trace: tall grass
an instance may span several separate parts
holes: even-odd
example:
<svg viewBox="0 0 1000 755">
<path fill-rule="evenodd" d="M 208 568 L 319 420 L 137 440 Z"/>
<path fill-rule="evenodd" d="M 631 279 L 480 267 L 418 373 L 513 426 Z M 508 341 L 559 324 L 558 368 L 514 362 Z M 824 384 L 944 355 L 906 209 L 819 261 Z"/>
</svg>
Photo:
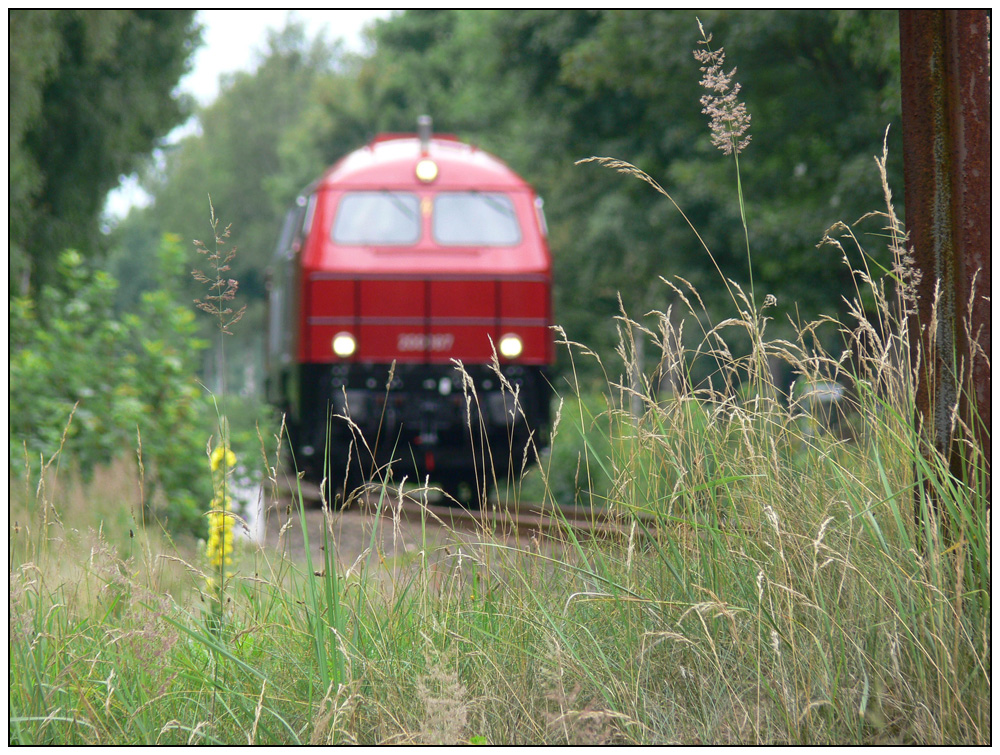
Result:
<svg viewBox="0 0 1000 755">
<path fill-rule="evenodd" d="M 850 358 L 821 351 L 804 325 L 793 340 L 768 339 L 748 308 L 722 323 L 710 324 L 695 291 L 676 280 L 672 289 L 703 337 L 686 348 L 672 312 L 633 320 L 622 312 L 619 354 L 628 374 L 640 374 L 635 339 L 643 338 L 661 357 L 641 380 L 609 379 L 604 396 L 563 396 L 550 452 L 509 495 L 589 505 L 610 513 L 624 528 L 620 537 L 595 542 L 568 530 L 545 542 L 503 539 L 488 529 L 441 546 L 426 535 L 410 560 L 382 553 L 380 527 L 399 533 L 399 481 L 387 475 L 369 500 L 388 517 L 372 518 L 368 554 L 347 564 L 337 558 L 335 511 L 327 511 L 322 562 L 295 562 L 269 551 L 244 553 L 226 594 L 224 632 L 207 622 L 199 548 L 147 530 L 136 520 L 139 467 L 134 462 L 85 486 L 51 463 L 43 480 L 24 478 L 13 485 L 10 543 L 10 740 L 22 743 L 134 744 L 237 743 L 634 743 L 983 744 L 991 742 L 991 547 L 985 475 L 959 482 L 942 459 L 926 453 L 915 428 L 905 322 L 892 282 L 860 269 L 855 277 L 878 309 L 854 308 L 854 322 L 838 323 Z M 727 351 L 731 332 L 754 328 L 765 357 L 780 358 L 806 383 L 834 377 L 852 388 L 840 422 L 820 422 L 797 392 L 772 384 L 759 391 L 711 391 L 680 379 L 666 392 L 664 374 L 704 359 L 735 377 L 750 374 L 752 358 Z M 573 362 L 601 357 L 563 338 Z M 827 243 L 861 244 L 854 231 L 842 226 Z M 281 464 L 265 449 L 262 465 L 275 480 Z M 970 464 L 985 471 L 985 450 L 972 448 Z M 305 504 L 299 496 L 289 514 L 305 522 Z"/>
</svg>

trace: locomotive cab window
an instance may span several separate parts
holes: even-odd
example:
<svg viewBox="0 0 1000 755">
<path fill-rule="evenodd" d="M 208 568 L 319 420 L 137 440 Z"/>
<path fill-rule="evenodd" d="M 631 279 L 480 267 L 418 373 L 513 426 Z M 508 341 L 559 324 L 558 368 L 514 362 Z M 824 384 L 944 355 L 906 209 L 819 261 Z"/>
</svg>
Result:
<svg viewBox="0 0 1000 755">
<path fill-rule="evenodd" d="M 497 193 L 469 192 L 453 192 L 436 195 L 434 202 L 433 231 L 435 241 L 443 245 L 514 246 L 521 241 L 521 233 L 513 202 L 508 195 Z"/>
<path fill-rule="evenodd" d="M 397 192 L 383 191 L 379 192 L 357 192 L 346 194 L 341 200 L 331 236 L 336 243 L 348 245 L 407 245 L 417 243 L 421 233 L 421 220 L 418 197 L 414 194 Z"/>
</svg>

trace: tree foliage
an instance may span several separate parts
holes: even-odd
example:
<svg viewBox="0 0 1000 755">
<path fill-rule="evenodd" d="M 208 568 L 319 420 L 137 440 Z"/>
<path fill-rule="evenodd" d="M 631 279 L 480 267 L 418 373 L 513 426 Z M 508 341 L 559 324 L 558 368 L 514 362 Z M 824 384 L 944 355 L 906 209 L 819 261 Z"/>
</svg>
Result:
<svg viewBox="0 0 1000 755">
<path fill-rule="evenodd" d="M 90 253 L 99 246 L 98 220 L 107 194 L 122 174 L 132 172 L 151 150 L 156 139 L 181 121 L 185 104 L 171 95 L 201 34 L 193 24 L 193 11 L 131 10 L 12 10 L 9 14 L 10 105 L 9 126 L 10 180 L 9 212 L 10 272 L 24 291 L 32 277 L 43 283 L 59 250 L 71 246 Z"/>
<path fill-rule="evenodd" d="M 749 274 L 733 164 L 714 149 L 699 99 L 698 27 L 694 13 L 662 10 L 409 10 L 377 22 L 370 32 L 374 52 L 363 60 L 334 54 L 293 27 L 271 42 L 256 72 L 229 80 L 218 101 L 201 114 L 202 132 L 179 145 L 152 186 L 158 230 L 181 231 L 203 221 L 207 193 L 245 237 L 241 290 L 259 301 L 265 296 L 261 280 L 284 203 L 335 160 L 380 131 L 413 131 L 418 114 L 431 113 L 437 131 L 455 133 L 497 154 L 530 181 L 545 198 L 555 265 L 556 320 L 576 339 L 609 354 L 620 298 L 631 314 L 666 308 L 676 299 L 658 277 L 682 276 L 699 290 L 711 314 L 718 316 L 729 303 L 722 280 L 683 217 L 647 184 L 577 160 L 595 155 L 617 157 L 639 166 L 668 189 L 707 243 L 725 276 L 746 286 Z M 777 296 L 776 321 L 836 312 L 854 284 L 841 260 L 815 248 L 827 228 L 839 220 L 852 221 L 880 206 L 881 192 L 873 160 L 890 125 L 890 179 L 899 186 L 901 171 L 897 15 L 881 11 L 716 11 L 701 13 L 700 20 L 726 51 L 753 119 L 753 141 L 740 160 L 757 290 Z"/>
<path fill-rule="evenodd" d="M 331 75 L 340 55 L 338 48 L 322 39 L 309 40 L 301 23 L 292 22 L 283 30 L 270 33 L 254 71 L 240 71 L 224 78 L 216 101 L 196 111 L 197 130 L 159 151 L 144 177 L 144 186 L 154 199 L 150 207 L 132 211 L 116 231 L 117 245 L 109 257 L 109 266 L 125 283 L 117 298 L 121 308 L 136 300 L 142 290 L 158 285 L 149 268 L 136 270 L 150 239 L 173 232 L 190 243 L 198 239 L 210 242 L 209 205 L 233 227 L 240 251 L 228 275 L 239 281 L 240 296 L 248 306 L 245 320 L 235 334 L 229 369 L 242 381 L 244 366 L 262 365 L 266 272 L 287 206 L 307 182 L 316 177 L 316 166 L 310 163 L 306 171 L 296 170 L 303 160 L 287 154 L 288 134 L 300 128 L 319 77 Z M 201 294 L 189 277 L 182 284 L 193 299 Z"/>
<path fill-rule="evenodd" d="M 281 179 L 282 165 L 280 150 L 285 133 L 300 122 L 318 76 L 331 70 L 337 54 L 336 48 L 319 39 L 309 42 L 301 25 L 293 23 L 282 31 L 271 33 L 255 71 L 234 73 L 223 80 L 220 94 L 214 102 L 197 111 L 198 132 L 160 151 L 161 164 L 146 175 L 145 186 L 155 199 L 152 206 L 140 212 L 143 225 L 155 227 L 159 232 L 173 232 L 190 241 L 205 236 L 210 198 L 217 214 L 238 230 L 241 251 L 232 275 L 240 281 L 241 292 L 255 299 L 264 298 L 264 272 L 269 262 L 286 204 L 293 199 L 302 185 L 292 187 Z"/>
<path fill-rule="evenodd" d="M 155 490 L 162 492 L 167 506 L 161 511 L 177 525 L 198 527 L 199 497 L 207 502 L 212 490 L 205 473 L 205 446 L 213 412 L 195 377 L 199 354 L 208 344 L 198 336 L 194 311 L 171 286 L 143 293 L 134 311 L 117 318 L 111 310 L 117 281 L 106 272 L 91 269 L 77 251 L 62 252 L 50 281 L 34 297 L 14 296 L 9 301 L 11 357 L 10 362 L 10 462 L 12 469 L 47 461 L 61 448 L 85 476 L 98 464 L 107 464 L 118 454 L 141 446 L 146 488 L 144 499 L 150 504 Z M 184 268 L 187 251 L 176 237 L 164 237 L 154 263 L 168 281 Z"/>
<path fill-rule="evenodd" d="M 733 165 L 712 148 L 706 116 L 701 113 L 698 64 L 692 54 L 699 35 L 694 13 L 660 10 L 580 11 L 411 11 L 378 23 L 374 31 L 376 51 L 359 76 L 379 128 L 411 128 L 417 112 L 431 111 L 439 128 L 453 131 L 495 151 L 536 186 L 546 199 L 556 266 L 556 313 L 573 337 L 608 353 L 620 296 L 631 313 L 667 308 L 673 298 L 658 277 L 682 276 L 697 287 L 713 313 L 728 305 L 721 280 L 689 226 L 670 204 L 643 183 L 576 161 L 597 154 L 631 161 L 666 186 L 707 243 L 726 276 L 746 286 L 749 275 Z M 841 261 L 815 249 L 827 228 L 839 220 L 852 221 L 880 206 L 881 194 L 873 159 L 890 124 L 890 177 L 899 186 L 901 173 L 898 37 L 895 13 L 874 11 L 709 11 L 700 17 L 734 65 L 753 120 L 753 141 L 740 162 L 754 254 L 754 278 L 762 291 L 777 295 L 779 317 L 835 313 L 854 285 Z"/>
</svg>

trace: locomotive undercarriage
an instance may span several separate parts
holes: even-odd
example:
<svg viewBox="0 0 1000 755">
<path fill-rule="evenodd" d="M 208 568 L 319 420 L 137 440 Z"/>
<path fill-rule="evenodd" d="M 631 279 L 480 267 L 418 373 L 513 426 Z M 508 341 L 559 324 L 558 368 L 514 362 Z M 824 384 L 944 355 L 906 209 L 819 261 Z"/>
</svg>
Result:
<svg viewBox="0 0 1000 755">
<path fill-rule="evenodd" d="M 544 443 L 549 417 L 547 385 L 543 368 L 519 365 L 502 365 L 500 375 L 487 365 L 467 365 L 461 370 L 453 365 L 405 364 L 308 364 L 300 367 L 298 412 L 293 409 L 292 441 L 299 467 L 315 480 L 328 475 L 333 492 L 341 492 L 345 478 L 349 490 L 366 480 L 398 485 L 404 476 L 413 483 L 428 481 L 460 499 L 478 498 L 498 480 L 518 477 Z"/>
</svg>

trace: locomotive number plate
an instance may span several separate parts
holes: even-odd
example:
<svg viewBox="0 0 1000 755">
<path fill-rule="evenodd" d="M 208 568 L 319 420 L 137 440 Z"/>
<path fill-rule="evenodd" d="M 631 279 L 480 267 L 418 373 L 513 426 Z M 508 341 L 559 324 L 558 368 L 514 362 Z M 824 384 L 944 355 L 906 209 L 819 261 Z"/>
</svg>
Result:
<svg viewBox="0 0 1000 755">
<path fill-rule="evenodd" d="M 450 333 L 441 333 L 429 335 L 419 333 L 402 333 L 398 335 L 397 348 L 400 352 L 428 351 L 439 352 L 449 351 L 454 345 L 454 335 Z"/>
</svg>

